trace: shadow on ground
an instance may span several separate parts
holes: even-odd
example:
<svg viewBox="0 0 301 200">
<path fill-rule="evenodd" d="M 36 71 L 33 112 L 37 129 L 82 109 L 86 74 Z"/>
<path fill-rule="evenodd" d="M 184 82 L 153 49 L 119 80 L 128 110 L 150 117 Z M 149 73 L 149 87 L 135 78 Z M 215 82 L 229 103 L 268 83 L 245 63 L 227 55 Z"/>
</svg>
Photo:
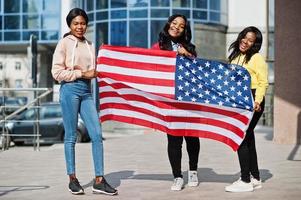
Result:
<svg viewBox="0 0 301 200">
<path fill-rule="evenodd" d="M 0 197 L 8 194 L 14 192 L 32 191 L 37 190 L 44 190 L 50 188 L 49 186 L 41 185 L 20 185 L 16 186 L 18 185 L 10 186 L 1 186 L 0 184 Z"/>
<path fill-rule="evenodd" d="M 115 172 L 105 175 L 105 177 L 108 181 L 113 187 L 117 187 L 121 185 L 121 181 L 130 179 L 139 180 L 161 181 L 172 181 L 173 178 L 171 174 L 136 174 L 135 171 L 125 170 L 127 171 L 123 171 Z M 240 173 L 239 172 L 235 174 L 219 174 L 215 172 L 212 168 L 199 168 L 198 171 L 198 175 L 200 183 L 205 182 L 227 183 L 231 183 L 235 181 L 240 177 Z M 273 175 L 269 170 L 265 169 L 261 169 L 260 172 L 261 178 L 263 182 L 265 182 L 270 179 Z M 92 179 L 88 184 L 82 186 L 85 188 L 90 187 L 94 184 Z M 184 179 L 187 180 L 187 176 L 188 172 L 186 170 L 183 174 Z"/>
</svg>

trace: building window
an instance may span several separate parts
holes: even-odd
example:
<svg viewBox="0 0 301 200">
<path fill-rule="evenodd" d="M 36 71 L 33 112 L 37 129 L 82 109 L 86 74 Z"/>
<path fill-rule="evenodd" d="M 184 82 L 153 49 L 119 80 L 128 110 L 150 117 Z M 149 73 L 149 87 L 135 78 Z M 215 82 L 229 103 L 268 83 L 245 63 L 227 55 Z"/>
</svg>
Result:
<svg viewBox="0 0 301 200">
<path fill-rule="evenodd" d="M 22 79 L 16 79 L 15 82 L 15 87 L 18 88 L 22 88 Z"/>
<path fill-rule="evenodd" d="M 42 6 L 42 1 L 40 0 L 30 0 L 32 1 L 25 0 L 27 1 L 23 1 L 23 9 L 22 9 L 24 13 L 37 13 L 41 10 Z"/>
<path fill-rule="evenodd" d="M 130 35 L 129 41 L 129 45 L 131 46 L 140 47 L 144 47 L 144 48 L 148 47 L 148 32 L 146 31 L 140 31 L 143 30 L 148 30 L 147 26 L 147 22 L 146 20 L 143 20 L 139 21 L 130 21 L 129 28 L 129 37 Z"/>
<path fill-rule="evenodd" d="M 189 8 L 190 6 L 190 0 L 173 0 L 172 4 L 174 8 L 175 7 L 179 7 L 184 8 L 182 7 Z"/>
<path fill-rule="evenodd" d="M 21 70 L 21 63 L 19 62 L 15 62 L 15 70 Z"/>
<path fill-rule="evenodd" d="M 0 70 L 3 70 L 3 65 L 1 61 L 0 64 Z"/>
<path fill-rule="evenodd" d="M 111 0 L 111 8 L 120 8 L 127 7 L 127 0 Z"/>
<path fill-rule="evenodd" d="M 108 41 L 108 23 L 106 22 L 104 23 L 98 23 L 96 26 L 96 38 L 98 38 L 97 42 L 96 40 L 96 45 L 97 47 L 101 45 L 102 44 L 109 44 Z"/>
<path fill-rule="evenodd" d="M 4 13 L 19 13 L 20 11 L 20 1 L 18 0 L 7 0 L 3 2 L 4 4 Z"/>
<path fill-rule="evenodd" d="M 170 4 L 169 0 L 151 0 L 151 6 L 154 7 L 166 7 L 170 6 Z"/>
<path fill-rule="evenodd" d="M 4 16 L 4 29 L 19 29 L 20 27 L 20 16 L 18 15 L 11 15 L 9 16 Z"/>
<path fill-rule="evenodd" d="M 111 25 L 111 44 L 114 45 L 126 45 L 126 37 L 127 39 L 126 30 L 126 21 L 121 21 L 123 22 L 112 22 Z"/>
</svg>

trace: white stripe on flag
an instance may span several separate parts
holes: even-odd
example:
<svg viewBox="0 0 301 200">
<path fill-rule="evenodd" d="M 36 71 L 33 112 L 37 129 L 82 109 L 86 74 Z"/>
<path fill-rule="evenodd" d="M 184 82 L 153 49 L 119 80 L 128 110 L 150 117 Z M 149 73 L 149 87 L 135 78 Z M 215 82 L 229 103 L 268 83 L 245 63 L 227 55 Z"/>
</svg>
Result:
<svg viewBox="0 0 301 200">
<path fill-rule="evenodd" d="M 116 66 L 102 64 L 98 64 L 97 67 L 98 70 L 102 72 L 113 73 L 130 76 L 137 76 L 141 77 L 159 79 L 174 80 L 175 77 L 175 73 L 173 72 L 164 72 L 149 70 L 145 70 L 128 68 Z"/>
<path fill-rule="evenodd" d="M 107 49 L 100 49 L 98 53 L 98 57 L 105 57 L 117 59 L 127 61 L 140 62 L 156 64 L 165 65 L 175 65 L 176 63 L 176 58 L 172 58 L 159 56 L 141 55 L 137 54 L 127 53 L 109 50 Z"/>
</svg>

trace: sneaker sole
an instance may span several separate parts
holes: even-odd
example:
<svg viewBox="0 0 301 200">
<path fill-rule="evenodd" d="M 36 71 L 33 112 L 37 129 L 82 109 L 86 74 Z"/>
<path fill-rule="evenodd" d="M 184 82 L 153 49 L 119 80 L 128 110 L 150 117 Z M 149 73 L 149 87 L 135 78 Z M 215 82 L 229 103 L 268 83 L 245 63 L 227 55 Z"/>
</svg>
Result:
<svg viewBox="0 0 301 200">
<path fill-rule="evenodd" d="M 173 191 L 180 191 L 184 189 L 184 187 L 183 185 L 180 189 L 176 188 L 172 188 L 171 186 L 171 189 Z"/>
<path fill-rule="evenodd" d="M 184 188 L 178 189 L 172 189 L 171 187 L 171 191 L 180 191 Z"/>
<path fill-rule="evenodd" d="M 187 184 L 189 187 L 197 187 L 199 183 L 195 182 L 192 182 Z"/>
<path fill-rule="evenodd" d="M 114 195 L 118 194 L 118 191 L 117 191 L 114 193 L 109 193 L 101 190 L 97 190 L 93 188 L 92 187 L 92 192 L 96 194 L 104 194 L 113 196 Z"/>
<path fill-rule="evenodd" d="M 78 192 L 73 192 L 73 191 L 69 189 L 69 192 L 75 195 L 79 195 L 84 194 L 84 191 L 82 190 Z"/>
<path fill-rule="evenodd" d="M 256 185 L 258 186 L 253 186 L 254 189 L 258 189 L 262 188 L 262 185 Z"/>
<path fill-rule="evenodd" d="M 238 193 L 245 192 L 253 192 L 254 191 L 253 187 L 252 189 L 246 190 L 229 190 L 225 189 L 226 192 Z"/>
</svg>

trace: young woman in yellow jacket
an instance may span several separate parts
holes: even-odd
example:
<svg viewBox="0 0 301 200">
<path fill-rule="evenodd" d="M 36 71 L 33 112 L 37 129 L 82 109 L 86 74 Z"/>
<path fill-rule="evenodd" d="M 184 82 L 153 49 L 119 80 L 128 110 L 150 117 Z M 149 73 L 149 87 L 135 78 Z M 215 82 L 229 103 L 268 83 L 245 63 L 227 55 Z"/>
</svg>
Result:
<svg viewBox="0 0 301 200">
<path fill-rule="evenodd" d="M 241 171 L 241 176 L 239 180 L 224 188 L 228 192 L 245 192 L 254 190 L 262 187 L 258 168 L 257 157 L 255 142 L 254 129 L 262 114 L 263 114 L 265 101 L 264 98 L 268 84 L 268 67 L 263 57 L 258 53 L 262 44 L 262 34 L 258 28 L 250 26 L 240 32 L 236 40 L 230 45 L 229 50 L 231 52 L 228 58 L 230 63 L 240 65 L 246 68 L 250 74 L 251 78 L 251 87 L 255 103 L 254 108 L 255 112 L 247 130 L 243 141 L 238 150 L 238 155 Z"/>
</svg>

